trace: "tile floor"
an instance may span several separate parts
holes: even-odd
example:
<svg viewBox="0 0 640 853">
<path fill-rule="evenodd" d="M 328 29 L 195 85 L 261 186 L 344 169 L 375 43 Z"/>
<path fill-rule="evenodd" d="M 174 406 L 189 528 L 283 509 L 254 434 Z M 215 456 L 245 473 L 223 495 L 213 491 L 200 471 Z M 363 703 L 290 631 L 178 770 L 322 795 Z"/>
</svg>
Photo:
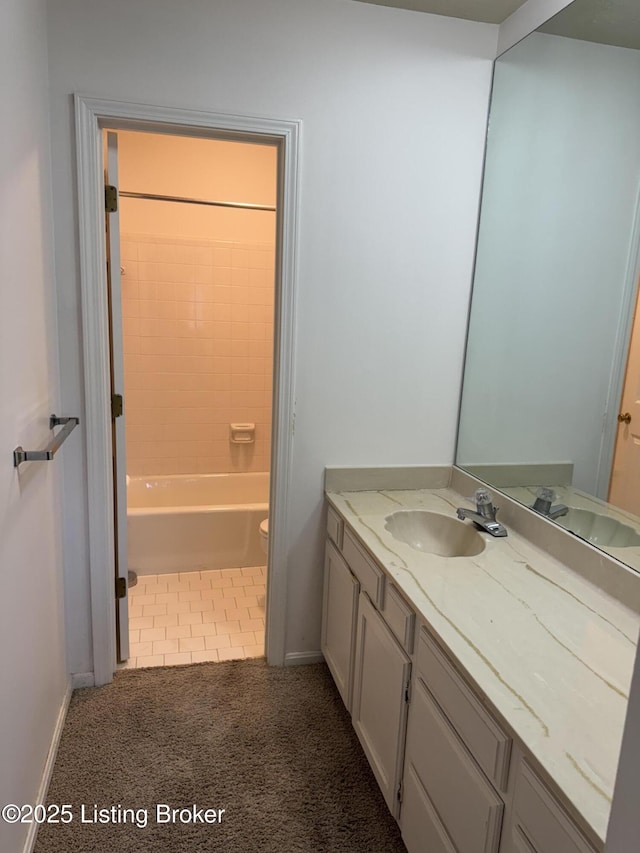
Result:
<svg viewBox="0 0 640 853">
<path fill-rule="evenodd" d="M 158 575 L 138 575 L 138 583 L 129 590 L 129 624 L 130 658 L 122 667 L 132 668 L 258 657 L 264 654 L 264 632 L 266 567 L 250 567 Z"/>
</svg>

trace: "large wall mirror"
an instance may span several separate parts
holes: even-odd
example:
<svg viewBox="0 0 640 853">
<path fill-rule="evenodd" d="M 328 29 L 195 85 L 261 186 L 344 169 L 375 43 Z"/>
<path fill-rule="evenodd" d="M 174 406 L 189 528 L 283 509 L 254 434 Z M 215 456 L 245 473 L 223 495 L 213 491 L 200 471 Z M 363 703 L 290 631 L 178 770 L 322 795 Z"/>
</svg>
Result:
<svg viewBox="0 0 640 853">
<path fill-rule="evenodd" d="M 636 310 L 640 257 L 640 2 L 636 0 L 576 0 L 496 61 L 488 136 L 485 172 L 456 461 L 458 465 L 538 511 L 640 571 L 640 310 Z"/>
</svg>

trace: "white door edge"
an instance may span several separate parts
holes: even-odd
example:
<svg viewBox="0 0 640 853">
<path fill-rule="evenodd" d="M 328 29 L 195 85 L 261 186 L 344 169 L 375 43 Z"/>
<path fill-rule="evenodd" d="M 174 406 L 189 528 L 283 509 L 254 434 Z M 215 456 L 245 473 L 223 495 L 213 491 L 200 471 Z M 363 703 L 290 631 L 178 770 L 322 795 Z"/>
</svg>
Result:
<svg viewBox="0 0 640 853">
<path fill-rule="evenodd" d="M 638 282 L 640 275 L 640 184 L 636 196 L 636 202 L 626 266 L 623 294 L 618 322 L 604 418 L 596 481 L 596 496 L 606 501 L 608 500 L 613 461 L 619 426 L 617 418 L 621 401 L 632 331 L 633 318 L 637 295 Z"/>
<path fill-rule="evenodd" d="M 274 379 L 272 457 L 270 505 L 269 568 L 267 575 L 267 611 L 266 654 L 269 664 L 281 666 L 285 664 L 285 634 L 287 607 L 288 512 L 293 440 L 294 405 L 297 250 L 299 207 L 299 153 L 302 122 L 197 111 L 100 99 L 74 94 L 75 109 L 79 224 L 80 280 L 82 306 L 87 474 L 90 594 L 94 674 L 96 686 L 111 681 L 116 667 L 115 625 L 113 485 L 111 451 L 111 427 L 108 316 L 104 227 L 102 130 L 106 128 L 187 134 L 218 138 L 258 137 L 279 143 L 279 173 L 276 284 L 276 311 L 274 333 Z"/>
<path fill-rule="evenodd" d="M 107 233 L 111 303 L 111 344 L 112 393 L 124 395 L 124 360 L 121 275 L 120 270 L 120 214 L 117 210 L 108 214 L 109 227 Z M 126 413 L 124 410 L 117 419 L 112 416 L 112 436 L 114 463 L 114 489 L 116 520 L 116 555 L 117 577 L 128 586 L 127 509 L 126 478 Z M 128 593 L 116 602 L 117 621 L 116 626 L 116 649 L 119 661 L 129 659 L 128 602 Z M 107 183 L 118 187 L 118 144 L 116 132 L 107 132 L 107 164 L 106 175 Z"/>
</svg>

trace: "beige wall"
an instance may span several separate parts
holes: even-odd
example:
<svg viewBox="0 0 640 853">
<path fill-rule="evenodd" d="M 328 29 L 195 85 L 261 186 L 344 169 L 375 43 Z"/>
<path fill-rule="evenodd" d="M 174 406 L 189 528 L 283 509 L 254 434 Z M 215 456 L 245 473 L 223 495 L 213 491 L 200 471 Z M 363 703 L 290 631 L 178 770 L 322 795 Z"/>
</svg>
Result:
<svg viewBox="0 0 640 853">
<path fill-rule="evenodd" d="M 127 422 L 127 472 L 132 475 L 269 470 L 271 430 L 275 213 L 121 199 L 122 286 L 125 366 L 125 399 Z M 206 140 L 128 133 L 118 135 L 121 190 L 274 205 L 276 182 L 276 148 Z M 256 424 L 256 444 L 242 447 L 229 442 L 229 423 L 252 422 Z"/>
</svg>

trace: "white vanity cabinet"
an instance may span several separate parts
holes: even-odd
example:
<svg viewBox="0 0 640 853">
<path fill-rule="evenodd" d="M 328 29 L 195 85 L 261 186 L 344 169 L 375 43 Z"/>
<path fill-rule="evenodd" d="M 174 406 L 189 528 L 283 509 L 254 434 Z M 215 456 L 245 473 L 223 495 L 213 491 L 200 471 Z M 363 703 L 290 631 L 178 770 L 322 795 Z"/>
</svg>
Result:
<svg viewBox="0 0 640 853">
<path fill-rule="evenodd" d="M 348 526 L 342 515 L 328 508 L 321 648 L 346 707 L 351 711 L 352 723 L 389 808 L 398 821 L 408 853 L 601 853 L 604 845 L 581 825 L 580 819 L 542 771 L 538 762 L 517 738 L 515 731 L 492 707 L 425 618 L 416 631 L 416 614 L 404 596 L 400 579 L 382 567 Z"/>
</svg>

